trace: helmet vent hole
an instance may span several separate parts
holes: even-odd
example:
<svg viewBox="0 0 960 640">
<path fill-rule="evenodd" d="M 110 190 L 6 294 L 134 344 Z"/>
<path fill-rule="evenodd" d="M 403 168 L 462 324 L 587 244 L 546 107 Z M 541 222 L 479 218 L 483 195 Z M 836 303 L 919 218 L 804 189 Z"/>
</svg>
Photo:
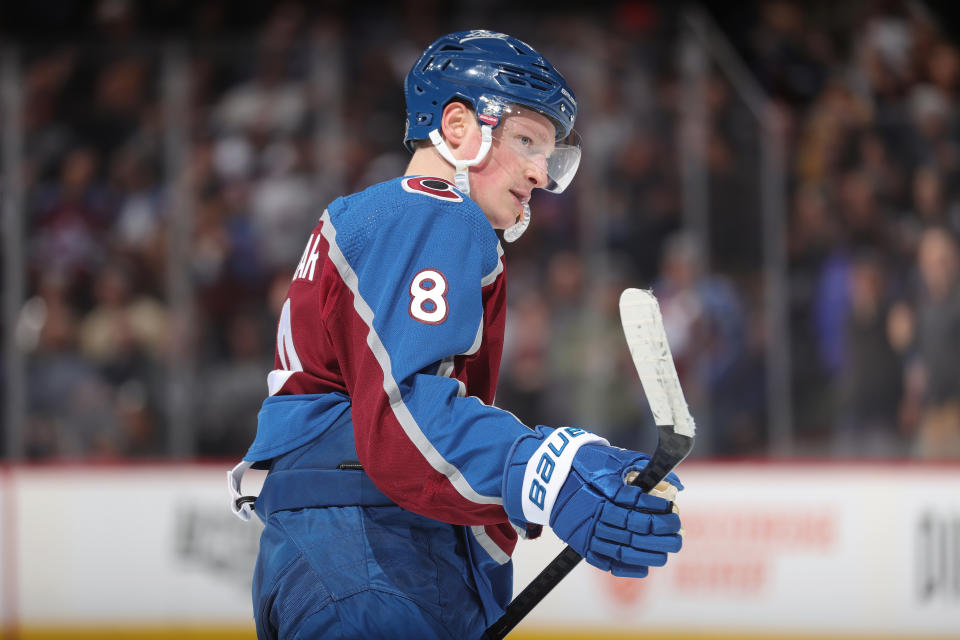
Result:
<svg viewBox="0 0 960 640">
<path fill-rule="evenodd" d="M 448 66 L 452 63 L 452 60 L 448 58 L 442 65 L 440 68 L 441 72 L 442 71 L 446 70 Z"/>
<path fill-rule="evenodd" d="M 457 45 L 451 44 L 446 44 L 438 50 L 443 51 L 464 51 L 463 47 Z"/>
</svg>

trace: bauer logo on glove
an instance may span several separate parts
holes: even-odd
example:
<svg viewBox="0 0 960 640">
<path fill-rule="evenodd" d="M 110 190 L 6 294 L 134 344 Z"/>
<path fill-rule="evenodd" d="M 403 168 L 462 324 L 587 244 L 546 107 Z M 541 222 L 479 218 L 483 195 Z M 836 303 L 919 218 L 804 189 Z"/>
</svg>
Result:
<svg viewBox="0 0 960 640">
<path fill-rule="evenodd" d="M 528 522 L 536 524 L 548 524 L 549 517 L 561 487 L 569 472 L 573 459 L 580 447 L 590 443 L 608 444 L 608 441 L 588 431 L 573 427 L 564 427 L 553 431 L 542 443 L 530 459 L 525 469 L 523 481 L 523 514 Z"/>
</svg>

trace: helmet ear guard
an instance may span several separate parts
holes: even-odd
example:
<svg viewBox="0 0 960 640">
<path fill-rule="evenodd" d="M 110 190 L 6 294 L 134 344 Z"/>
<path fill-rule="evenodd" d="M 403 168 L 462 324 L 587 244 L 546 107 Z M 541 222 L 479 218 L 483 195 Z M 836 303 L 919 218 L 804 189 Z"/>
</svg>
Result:
<svg viewBox="0 0 960 640">
<path fill-rule="evenodd" d="M 484 124 L 481 128 L 481 145 L 476 156 L 469 160 L 456 158 L 452 153 L 440 134 L 438 129 L 434 129 L 429 132 L 429 138 L 437 150 L 445 160 L 455 167 L 454 185 L 461 191 L 466 194 L 470 192 L 468 172 L 468 168 L 481 162 L 489 151 L 492 144 L 492 130 L 490 125 Z"/>
</svg>

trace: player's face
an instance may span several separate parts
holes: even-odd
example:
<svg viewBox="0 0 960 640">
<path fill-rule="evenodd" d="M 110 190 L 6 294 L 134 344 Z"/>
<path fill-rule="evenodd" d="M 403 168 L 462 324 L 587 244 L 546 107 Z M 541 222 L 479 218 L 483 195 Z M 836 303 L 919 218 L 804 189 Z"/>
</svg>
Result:
<svg viewBox="0 0 960 640">
<path fill-rule="evenodd" d="M 523 213 L 523 204 L 530 200 L 533 189 L 546 187 L 549 180 L 547 173 L 547 158 L 553 150 L 555 133 L 554 126 L 548 118 L 531 110 L 517 109 L 515 113 L 507 116 L 494 132 L 492 147 L 483 162 L 470 170 L 471 196 L 484 212 L 494 228 L 505 229 L 514 224 Z M 476 135 L 476 147 L 479 148 L 479 128 Z"/>
</svg>

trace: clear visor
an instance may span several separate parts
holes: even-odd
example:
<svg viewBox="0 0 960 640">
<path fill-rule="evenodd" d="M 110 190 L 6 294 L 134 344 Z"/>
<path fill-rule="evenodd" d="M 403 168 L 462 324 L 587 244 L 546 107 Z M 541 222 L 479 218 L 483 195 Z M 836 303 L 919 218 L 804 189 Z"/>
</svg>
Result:
<svg viewBox="0 0 960 640">
<path fill-rule="evenodd" d="M 580 137 L 574 130 L 563 140 L 554 140 L 555 128 L 546 118 L 539 116 L 533 111 L 511 105 L 503 108 L 500 125 L 495 128 L 493 134 L 494 142 L 508 147 L 515 152 L 523 159 L 532 163 L 546 174 L 546 190 L 555 193 L 562 193 L 573 179 L 578 169 L 581 157 Z"/>
</svg>

